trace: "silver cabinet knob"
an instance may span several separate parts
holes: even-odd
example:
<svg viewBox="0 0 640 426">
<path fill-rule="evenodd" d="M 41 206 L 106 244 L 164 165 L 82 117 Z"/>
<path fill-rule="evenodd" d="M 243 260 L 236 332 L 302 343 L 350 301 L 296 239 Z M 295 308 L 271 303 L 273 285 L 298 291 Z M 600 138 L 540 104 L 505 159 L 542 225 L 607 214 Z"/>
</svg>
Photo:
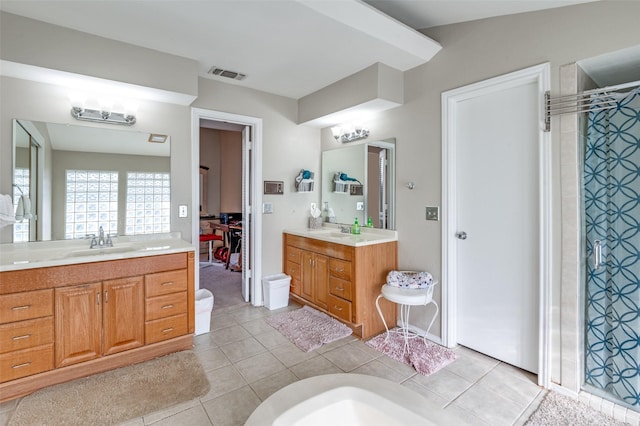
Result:
<svg viewBox="0 0 640 426">
<path fill-rule="evenodd" d="M 462 231 L 455 234 L 458 239 L 462 240 L 466 240 L 467 238 L 467 233 L 463 231 Z"/>
</svg>

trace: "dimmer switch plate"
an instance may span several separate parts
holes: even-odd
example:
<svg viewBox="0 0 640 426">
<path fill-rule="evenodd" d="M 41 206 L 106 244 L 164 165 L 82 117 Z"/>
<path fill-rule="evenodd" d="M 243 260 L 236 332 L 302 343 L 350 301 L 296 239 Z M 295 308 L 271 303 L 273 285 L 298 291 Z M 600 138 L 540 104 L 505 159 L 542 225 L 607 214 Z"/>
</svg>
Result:
<svg viewBox="0 0 640 426">
<path fill-rule="evenodd" d="M 426 220 L 437 221 L 439 221 L 439 207 L 430 206 L 426 206 Z"/>
</svg>

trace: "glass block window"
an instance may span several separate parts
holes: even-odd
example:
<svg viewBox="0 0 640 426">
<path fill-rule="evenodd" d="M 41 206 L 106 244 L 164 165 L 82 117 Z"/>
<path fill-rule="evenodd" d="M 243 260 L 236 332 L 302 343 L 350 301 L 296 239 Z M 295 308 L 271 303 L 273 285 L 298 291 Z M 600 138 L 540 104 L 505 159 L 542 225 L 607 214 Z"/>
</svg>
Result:
<svg viewBox="0 0 640 426">
<path fill-rule="evenodd" d="M 14 209 L 17 207 L 19 199 L 23 193 L 29 195 L 30 176 L 28 168 L 16 168 L 14 174 L 14 183 L 21 188 L 13 187 L 13 201 Z M 21 222 L 16 222 L 13 227 L 13 242 L 29 242 L 29 230 L 30 220 L 24 220 Z"/>
<path fill-rule="evenodd" d="M 128 172 L 127 177 L 127 193 L 125 235 L 131 235 L 170 232 L 170 173 L 144 173 Z"/>
<path fill-rule="evenodd" d="M 65 239 L 83 238 L 89 234 L 98 235 L 100 225 L 106 234 L 117 234 L 118 212 L 118 172 L 111 171 L 66 170 L 66 200 Z"/>
</svg>

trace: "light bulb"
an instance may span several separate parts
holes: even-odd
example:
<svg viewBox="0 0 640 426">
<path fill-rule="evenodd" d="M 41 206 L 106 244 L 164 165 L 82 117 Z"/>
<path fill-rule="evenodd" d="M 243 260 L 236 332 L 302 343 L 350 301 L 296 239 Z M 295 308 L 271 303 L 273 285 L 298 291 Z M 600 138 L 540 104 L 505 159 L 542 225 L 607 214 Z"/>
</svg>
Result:
<svg viewBox="0 0 640 426">
<path fill-rule="evenodd" d="M 333 137 L 337 140 L 340 138 L 341 134 L 341 128 L 339 127 L 332 127 L 331 129 Z"/>
</svg>

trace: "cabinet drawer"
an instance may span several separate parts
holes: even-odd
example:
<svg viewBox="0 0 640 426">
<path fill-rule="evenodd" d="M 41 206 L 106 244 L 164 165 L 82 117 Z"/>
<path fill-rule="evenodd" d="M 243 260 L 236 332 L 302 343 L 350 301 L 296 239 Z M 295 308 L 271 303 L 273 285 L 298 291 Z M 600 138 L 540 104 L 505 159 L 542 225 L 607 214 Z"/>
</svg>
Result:
<svg viewBox="0 0 640 426">
<path fill-rule="evenodd" d="M 13 351 L 25 349 L 53 342 L 53 317 L 46 317 L 37 319 L 23 321 L 0 325 L 0 353 L 5 353 Z"/>
<path fill-rule="evenodd" d="M 53 289 L 42 290 L 0 295 L 0 324 L 8 323 L 53 315 Z"/>
<path fill-rule="evenodd" d="M 330 271 L 330 275 L 344 280 L 351 281 L 352 279 L 351 268 L 352 264 L 351 262 L 337 259 L 331 259 L 329 266 Z"/>
<path fill-rule="evenodd" d="M 301 263 L 301 250 L 298 248 L 291 246 L 287 246 L 286 251 L 287 255 L 287 259 L 285 260 L 299 264 Z"/>
<path fill-rule="evenodd" d="M 151 297 L 158 296 L 187 290 L 187 270 L 175 270 L 177 271 L 172 271 L 146 275 L 145 278 L 145 297 Z"/>
<path fill-rule="evenodd" d="M 148 322 L 145 325 L 145 332 L 146 344 L 150 344 L 180 336 L 187 334 L 187 313 Z"/>
<path fill-rule="evenodd" d="M 352 301 L 352 282 L 331 276 L 329 278 L 329 289 L 330 293 L 343 299 L 350 301 Z"/>
<path fill-rule="evenodd" d="M 294 263 L 290 261 L 287 261 L 286 269 L 285 273 L 291 276 L 293 281 L 293 279 L 297 280 L 301 280 L 301 268 L 300 264 Z"/>
<path fill-rule="evenodd" d="M 352 306 L 351 302 L 342 299 L 334 296 L 330 294 L 328 297 L 329 312 L 343 320 L 348 322 L 352 322 Z"/>
<path fill-rule="evenodd" d="M 0 382 L 4 382 L 28 376 L 50 370 L 54 368 L 53 355 L 53 344 L 47 344 L 41 346 L 0 355 Z"/>
<path fill-rule="evenodd" d="M 178 292 L 146 299 L 145 321 L 149 321 L 172 316 L 187 313 L 187 292 Z"/>
</svg>

